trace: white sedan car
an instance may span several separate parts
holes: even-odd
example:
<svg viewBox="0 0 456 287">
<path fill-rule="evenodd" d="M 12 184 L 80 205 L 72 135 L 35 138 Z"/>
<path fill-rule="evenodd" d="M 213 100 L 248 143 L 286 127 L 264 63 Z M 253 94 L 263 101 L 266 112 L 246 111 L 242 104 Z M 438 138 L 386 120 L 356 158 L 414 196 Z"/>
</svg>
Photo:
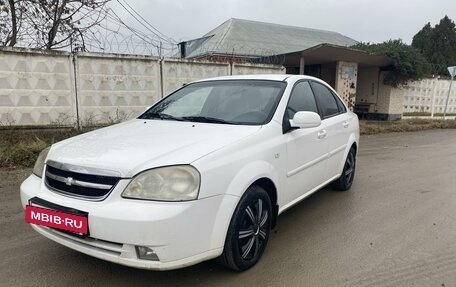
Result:
<svg viewBox="0 0 456 287">
<path fill-rule="evenodd" d="M 77 251 L 109 261 L 133 267 L 160 270 L 179 268 L 214 258 L 234 270 L 245 270 L 257 263 L 266 248 L 270 231 L 275 225 L 278 215 L 330 182 L 337 190 L 348 190 L 353 182 L 359 137 L 358 118 L 346 106 L 333 89 L 324 82 L 313 77 L 294 75 L 251 75 L 223 77 L 194 82 L 185 86 L 159 101 L 136 119 L 80 135 L 55 144 L 41 153 L 30 176 L 21 184 L 21 202 L 26 211 L 26 219 L 36 231 L 48 238 Z"/>
</svg>

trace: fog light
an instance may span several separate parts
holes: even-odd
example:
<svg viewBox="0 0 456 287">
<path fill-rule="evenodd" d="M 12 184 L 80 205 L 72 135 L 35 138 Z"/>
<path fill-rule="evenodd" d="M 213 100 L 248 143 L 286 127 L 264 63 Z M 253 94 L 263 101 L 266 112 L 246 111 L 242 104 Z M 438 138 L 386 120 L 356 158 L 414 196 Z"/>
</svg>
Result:
<svg viewBox="0 0 456 287">
<path fill-rule="evenodd" d="M 136 249 L 138 258 L 148 260 L 155 261 L 159 261 L 159 259 L 157 255 L 153 249 L 149 247 L 145 246 L 136 246 Z"/>
</svg>

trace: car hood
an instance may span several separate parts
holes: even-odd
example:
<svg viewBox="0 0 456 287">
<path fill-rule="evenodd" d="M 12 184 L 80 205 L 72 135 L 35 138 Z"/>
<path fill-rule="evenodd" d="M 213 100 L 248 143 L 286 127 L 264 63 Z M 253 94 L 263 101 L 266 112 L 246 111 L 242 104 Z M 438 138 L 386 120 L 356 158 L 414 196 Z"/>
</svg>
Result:
<svg viewBox="0 0 456 287">
<path fill-rule="evenodd" d="M 161 166 L 181 164 L 188 164 L 208 154 L 255 133 L 262 126 L 247 126 L 205 123 L 184 122 L 161 120 L 141 120 L 138 119 L 97 130 L 68 139 L 53 145 L 48 155 L 47 160 L 76 165 L 120 172 L 122 177 L 131 177 L 144 170 Z"/>
</svg>

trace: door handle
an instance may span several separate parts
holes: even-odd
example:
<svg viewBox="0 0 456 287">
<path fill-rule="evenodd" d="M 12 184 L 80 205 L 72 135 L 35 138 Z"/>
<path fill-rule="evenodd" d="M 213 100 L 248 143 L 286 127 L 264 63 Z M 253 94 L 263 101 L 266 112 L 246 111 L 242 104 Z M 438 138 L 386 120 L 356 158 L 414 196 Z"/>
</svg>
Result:
<svg viewBox="0 0 456 287">
<path fill-rule="evenodd" d="M 347 121 L 343 122 L 343 126 L 344 128 L 348 128 L 349 127 L 349 123 L 350 122 Z"/>
<path fill-rule="evenodd" d="M 317 135 L 318 139 L 322 139 L 326 137 L 327 133 L 326 130 L 323 130 L 319 131 Z"/>
</svg>

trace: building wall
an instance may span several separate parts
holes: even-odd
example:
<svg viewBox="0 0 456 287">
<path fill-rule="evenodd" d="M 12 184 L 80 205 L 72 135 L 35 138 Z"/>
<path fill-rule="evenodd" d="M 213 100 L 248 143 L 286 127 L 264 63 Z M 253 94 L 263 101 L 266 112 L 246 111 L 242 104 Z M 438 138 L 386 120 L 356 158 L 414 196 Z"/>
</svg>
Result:
<svg viewBox="0 0 456 287">
<path fill-rule="evenodd" d="M 189 82 L 200 79 L 235 74 L 253 74 L 284 73 L 283 67 L 264 65 L 242 65 L 225 63 L 201 62 L 171 59 L 160 61 L 157 57 L 87 53 L 80 53 L 76 55 L 64 52 L 47 52 L 15 48 L 1 48 L 0 53 L 0 126 L 38 126 L 43 125 L 74 126 L 78 123 L 83 126 L 112 123 L 132 118 L 170 92 Z"/>
<path fill-rule="evenodd" d="M 377 100 L 374 112 L 386 114 L 389 112 L 389 109 L 391 94 L 392 87 L 388 85 L 383 84 L 383 80 L 384 80 L 386 74 L 385 72 L 381 72 L 379 78 L 379 79 L 378 100 Z"/>
<path fill-rule="evenodd" d="M 358 64 L 353 62 L 338 61 L 337 64 L 336 70 L 335 89 L 338 93 L 348 105 L 349 108 L 353 111 L 355 106 L 357 78 L 358 72 Z"/>
<path fill-rule="evenodd" d="M 397 120 L 402 118 L 402 105 L 404 97 L 404 90 L 402 89 L 392 87 L 383 83 L 385 77 L 387 72 L 380 72 L 379 76 L 379 80 L 378 99 L 375 111 L 373 112 L 377 114 L 376 119 L 389 120 Z"/>
<path fill-rule="evenodd" d="M 357 80 L 356 103 L 357 105 L 361 104 L 369 107 L 369 112 L 373 112 L 375 110 L 375 106 L 377 102 L 378 89 L 379 73 L 379 67 L 359 67 Z"/>
<path fill-rule="evenodd" d="M 403 112 L 403 103 L 405 96 L 405 89 L 401 88 L 393 88 L 391 91 L 390 98 L 390 102 L 389 106 L 388 113 L 392 115 L 397 115 L 398 118 L 402 118 Z"/>
<path fill-rule="evenodd" d="M 420 81 L 410 82 L 407 86 L 403 88 L 404 94 L 403 109 L 404 113 L 418 113 L 439 114 L 444 112 L 445 104 L 449 89 L 450 81 L 436 78 L 428 78 Z M 453 114 L 456 113 L 456 82 L 454 80 L 448 104 L 447 113 Z"/>
</svg>

